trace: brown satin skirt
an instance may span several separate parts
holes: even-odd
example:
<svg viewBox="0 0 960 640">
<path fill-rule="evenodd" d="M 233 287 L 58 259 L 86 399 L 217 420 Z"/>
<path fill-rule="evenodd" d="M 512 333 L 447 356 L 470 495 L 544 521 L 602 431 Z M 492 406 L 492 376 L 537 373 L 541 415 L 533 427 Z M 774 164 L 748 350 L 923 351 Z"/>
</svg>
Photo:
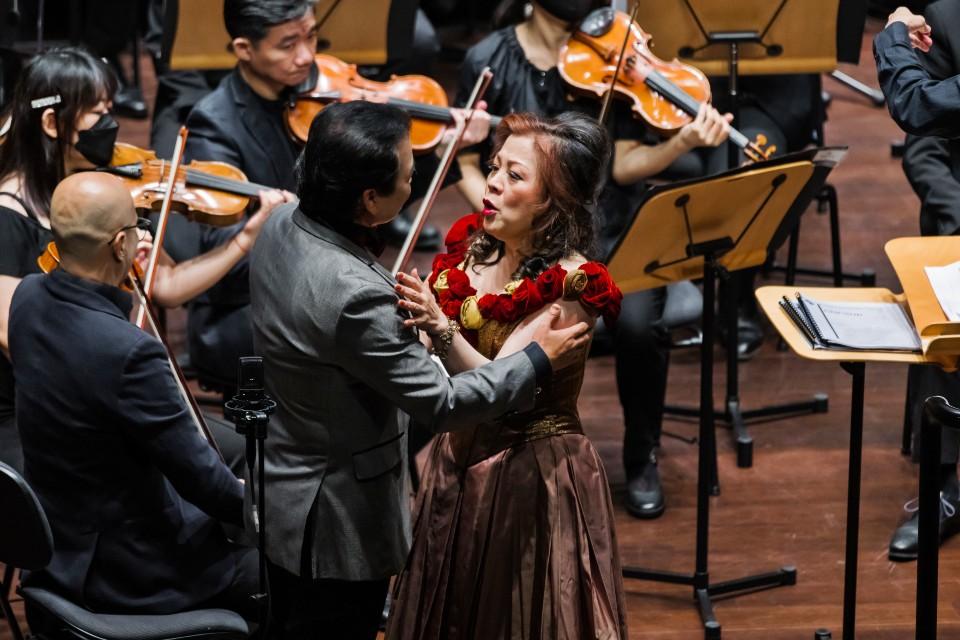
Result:
<svg viewBox="0 0 960 640">
<path fill-rule="evenodd" d="M 601 461 L 589 440 L 581 433 L 565 433 L 517 443 L 476 462 L 456 455 L 449 433 L 435 439 L 417 499 L 412 549 L 406 567 L 397 582 L 386 637 L 390 640 L 435 639 L 470 639 L 579 640 L 587 638 L 627 639 L 623 588 L 609 488 Z"/>
</svg>

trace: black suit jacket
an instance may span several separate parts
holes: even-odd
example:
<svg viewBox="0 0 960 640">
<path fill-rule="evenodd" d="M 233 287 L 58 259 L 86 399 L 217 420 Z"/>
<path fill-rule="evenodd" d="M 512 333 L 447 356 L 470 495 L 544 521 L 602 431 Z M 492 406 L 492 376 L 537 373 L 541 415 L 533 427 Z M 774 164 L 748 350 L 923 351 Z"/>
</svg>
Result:
<svg viewBox="0 0 960 640">
<path fill-rule="evenodd" d="M 189 132 L 185 152 L 185 160 L 213 160 L 227 162 L 243 170 L 250 181 L 264 186 L 295 191 L 296 183 L 294 168 L 299 151 L 284 127 L 282 101 L 270 102 L 255 94 L 235 68 L 212 92 L 199 101 L 191 111 L 186 122 Z M 191 304 L 188 325 L 188 342 L 192 364 L 204 380 L 228 384 L 235 378 L 238 357 L 252 354 L 252 331 L 249 325 L 249 268 L 247 259 L 243 259 L 218 283 Z M 240 225 L 220 229 L 206 226 L 180 225 L 173 230 L 176 246 L 171 253 L 178 260 L 205 252 L 228 241 L 239 230 Z"/>
<path fill-rule="evenodd" d="M 904 171 L 922 203 L 920 222 L 921 234 L 926 235 L 953 235 L 960 232 L 960 139 L 950 139 L 937 137 L 908 135 L 903 162 Z M 929 52 L 920 56 L 920 61 L 933 79 L 944 80 L 960 74 L 960 0 L 940 0 L 928 6 L 924 15 L 932 28 L 933 45 Z"/>
<path fill-rule="evenodd" d="M 170 613 L 197 606 L 223 590 L 234 578 L 236 563 L 216 520 L 241 522 L 243 488 L 198 433 L 176 388 L 160 343 L 129 322 L 130 296 L 116 288 L 91 282 L 58 270 L 48 275 L 28 275 L 16 290 L 10 312 L 10 351 L 16 379 L 17 424 L 22 437 L 26 478 L 38 495 L 54 531 L 54 556 L 47 569 L 30 575 L 27 582 L 55 589 L 73 601 L 100 612 Z"/>
</svg>

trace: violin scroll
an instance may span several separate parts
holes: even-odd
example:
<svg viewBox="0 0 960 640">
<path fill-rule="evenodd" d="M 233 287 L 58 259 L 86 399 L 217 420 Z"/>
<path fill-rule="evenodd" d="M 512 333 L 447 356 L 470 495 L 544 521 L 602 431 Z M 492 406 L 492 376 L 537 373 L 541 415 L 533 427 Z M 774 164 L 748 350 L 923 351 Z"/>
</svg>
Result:
<svg viewBox="0 0 960 640">
<path fill-rule="evenodd" d="M 762 133 L 758 133 L 753 141 L 750 141 L 748 145 L 742 149 L 747 158 L 753 162 L 760 162 L 769 159 L 777 150 L 777 146 L 769 143 L 767 137 Z"/>
</svg>

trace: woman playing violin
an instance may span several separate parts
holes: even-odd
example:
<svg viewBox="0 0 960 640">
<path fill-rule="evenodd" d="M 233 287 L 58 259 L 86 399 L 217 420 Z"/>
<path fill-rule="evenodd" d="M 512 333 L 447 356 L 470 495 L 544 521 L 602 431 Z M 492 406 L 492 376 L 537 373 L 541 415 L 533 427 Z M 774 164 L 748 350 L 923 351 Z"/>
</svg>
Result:
<svg viewBox="0 0 960 640">
<path fill-rule="evenodd" d="M 528 111 L 551 116 L 571 109 L 597 115 L 601 103 L 582 99 L 572 102 L 567 99 L 571 89 L 565 85 L 556 67 L 559 55 L 577 25 L 591 10 L 610 4 L 601 0 L 536 0 L 529 15 L 524 16 L 524 2 L 509 2 L 502 14 L 503 22 L 521 22 L 499 29 L 468 51 L 462 70 L 458 103 L 463 100 L 481 69 L 488 64 L 495 75 L 485 97 L 492 114 Z M 659 517 L 664 507 L 654 452 L 659 440 L 667 376 L 669 337 L 660 322 L 665 302 L 665 290 L 659 289 L 627 295 L 613 336 L 616 353 L 617 383 L 624 414 L 625 431 L 623 458 L 628 481 L 627 506 L 631 514 L 644 518 Z M 615 149 L 611 180 L 607 180 L 599 205 L 600 240 L 605 250 L 617 239 L 633 209 L 634 185 L 657 174 L 698 148 L 714 147 L 726 140 L 730 120 L 708 105 L 672 138 L 652 141 L 641 123 L 635 122 L 618 101 L 614 101 L 610 126 Z M 482 145 L 476 152 L 460 154 L 462 180 L 459 187 L 475 210 L 481 210 L 485 180 L 481 165 L 490 148 Z"/>
<path fill-rule="evenodd" d="M 0 150 L 0 275 L 20 278 L 38 271 L 37 259 L 51 240 L 49 211 L 52 194 L 59 182 L 69 175 L 110 163 L 118 125 L 110 116 L 111 97 L 116 87 L 114 76 L 105 65 L 82 49 L 66 48 L 47 52 L 31 60 L 19 79 L 9 113 L 9 129 Z M 228 243 L 190 261 L 176 264 L 162 252 L 153 294 L 155 302 L 164 306 L 176 306 L 184 303 L 214 284 L 248 253 L 270 211 L 287 197 L 280 192 L 263 191 L 259 211 Z M 14 383 L 9 361 L 0 357 L 0 457 L 19 466 L 19 448 L 14 423 Z M 141 244 L 141 253 L 151 247 L 144 231 Z"/>
</svg>

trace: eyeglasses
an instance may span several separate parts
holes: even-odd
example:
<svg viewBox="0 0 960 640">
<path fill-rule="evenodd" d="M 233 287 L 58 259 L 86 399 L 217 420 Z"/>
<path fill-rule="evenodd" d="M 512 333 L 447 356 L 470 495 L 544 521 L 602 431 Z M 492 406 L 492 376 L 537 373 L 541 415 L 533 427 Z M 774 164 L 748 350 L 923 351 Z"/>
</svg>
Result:
<svg viewBox="0 0 960 640">
<path fill-rule="evenodd" d="M 145 233 L 151 231 L 152 227 L 151 221 L 147 218 L 141 217 L 137 217 L 137 221 L 135 224 L 122 227 L 118 231 L 111 235 L 111 239 L 107 243 L 112 242 L 112 238 L 116 236 L 116 234 L 127 230 L 134 229 L 138 229 L 138 238 L 141 239 L 145 236 Z"/>
</svg>

